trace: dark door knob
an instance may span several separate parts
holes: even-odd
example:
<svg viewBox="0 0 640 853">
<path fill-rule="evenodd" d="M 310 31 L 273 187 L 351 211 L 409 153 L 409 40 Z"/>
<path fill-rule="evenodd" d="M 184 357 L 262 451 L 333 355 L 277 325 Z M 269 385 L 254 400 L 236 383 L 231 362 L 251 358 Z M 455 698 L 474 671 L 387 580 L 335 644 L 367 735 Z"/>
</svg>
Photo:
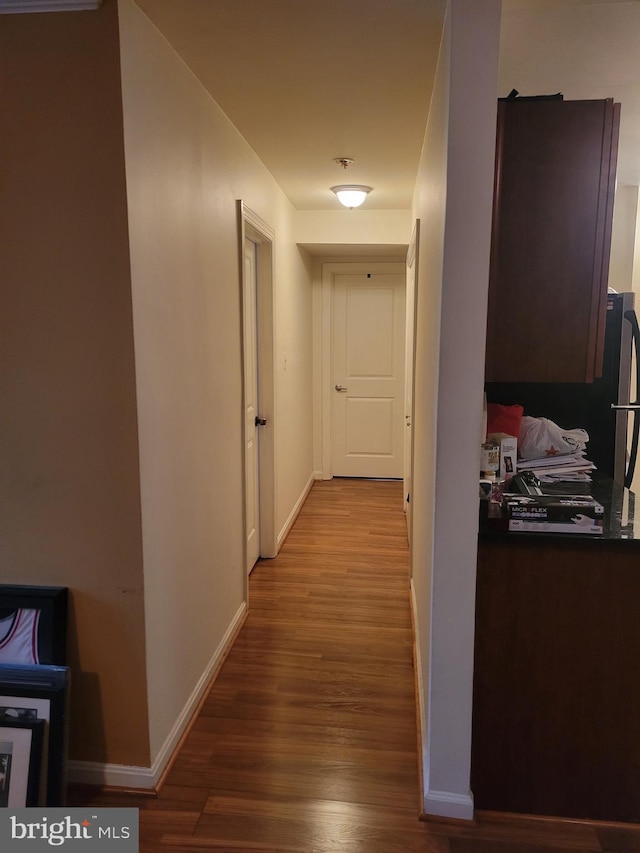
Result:
<svg viewBox="0 0 640 853">
<path fill-rule="evenodd" d="M 265 426 L 268 420 L 264 417 L 255 416 L 255 426 Z"/>
</svg>

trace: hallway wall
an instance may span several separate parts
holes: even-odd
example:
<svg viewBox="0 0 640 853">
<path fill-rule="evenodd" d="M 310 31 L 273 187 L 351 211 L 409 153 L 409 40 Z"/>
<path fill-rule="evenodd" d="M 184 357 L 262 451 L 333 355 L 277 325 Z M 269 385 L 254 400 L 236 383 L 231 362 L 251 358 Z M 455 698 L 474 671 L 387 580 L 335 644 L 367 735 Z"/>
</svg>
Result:
<svg viewBox="0 0 640 853">
<path fill-rule="evenodd" d="M 424 811 L 429 814 L 470 819 L 473 815 L 473 796 L 469 789 L 470 769 L 475 594 L 478 519 L 477 478 L 480 451 L 486 315 L 493 188 L 500 0 L 452 0 L 449 7 L 415 198 L 415 214 L 422 222 L 417 289 L 416 394 L 414 413 L 415 448 L 412 567 L 420 684 L 424 782 Z"/>
<path fill-rule="evenodd" d="M 132 783 L 152 783 L 244 607 L 242 489 L 240 300 L 236 200 L 241 197 L 276 233 L 276 380 L 277 526 L 281 530 L 312 475 L 312 263 L 297 247 L 293 209 L 260 161 L 132 0 L 105 0 L 98 13 L 6 16 L 0 29 L 0 58 L 11 82 L 0 116 L 0 130 L 11 167 L 4 183 L 2 274 L 5 288 L 2 368 L 4 461 L 2 566 L 6 581 L 68 584 L 72 589 L 71 662 L 74 669 L 72 759 L 129 770 Z M 446 630 L 462 624 L 462 653 L 468 654 L 470 561 L 469 535 L 460 538 L 461 553 L 447 552 L 445 531 L 430 523 L 437 509 L 442 524 L 451 499 L 451 468 L 436 469 L 436 449 L 444 462 L 451 458 L 445 437 L 456 407 L 449 405 L 468 355 L 481 365 L 477 333 L 463 347 L 448 325 L 456 311 L 440 312 L 442 282 L 453 305 L 482 297 L 482 258 L 474 243 L 470 254 L 464 217 L 451 233 L 447 178 L 435 174 L 453 153 L 466 163 L 465 140 L 476 140 L 488 121 L 480 100 L 453 136 L 450 130 L 450 64 L 442 66 L 441 98 L 431 120 L 413 213 L 423 219 L 420 291 L 422 320 L 420 440 L 417 444 L 416 511 L 422 532 L 414 550 L 415 590 L 420 593 L 419 634 L 425 702 L 435 673 L 447 673 Z M 469 710 L 467 655 L 457 684 L 442 683 L 442 701 L 433 717 L 443 734 L 433 781 L 458 797 L 467 743 L 457 741 Z M 473 101 L 474 66 L 467 81 L 460 61 L 459 117 Z M 472 418 L 463 430 L 460 470 L 470 472 Z M 474 27 L 476 7 L 493 9 L 498 0 L 454 0 L 467 8 Z M 468 187 L 457 187 L 450 197 L 474 218 Z M 431 589 L 441 596 L 443 623 L 431 621 Z M 445 269 L 446 251 L 462 256 L 468 266 Z M 492 53 L 477 35 L 471 41 L 490 63 Z M 354 243 L 362 243 L 362 220 L 352 219 Z M 410 236 L 410 217 L 398 211 L 397 225 Z M 441 346 L 440 324 L 459 357 Z M 447 718 L 447 704 L 462 711 Z M 436 419 L 436 394 L 444 402 Z"/>
<path fill-rule="evenodd" d="M 152 785 L 245 607 L 243 541 L 240 298 L 236 200 L 242 198 L 276 233 L 276 372 L 277 527 L 282 529 L 312 477 L 312 415 L 311 278 L 308 258 L 294 245 L 291 205 L 246 143 L 133 3 L 105 0 L 97 12 L 2 16 L 0 60 L 6 82 L 0 125 L 3 147 L 0 271 L 3 285 L 0 385 L 3 396 L 0 560 L 3 582 L 64 585 L 70 588 L 69 660 L 73 674 L 70 756 L 72 777 L 117 784 Z"/>
<path fill-rule="evenodd" d="M 411 211 L 402 209 L 386 210 L 348 209 L 342 208 L 334 210 L 300 210 L 295 212 L 295 235 L 297 243 L 313 247 L 314 254 L 318 254 L 318 247 L 323 245 L 328 246 L 355 244 L 363 247 L 367 245 L 374 247 L 385 246 L 390 254 L 404 254 L 411 234 Z M 326 250 L 322 253 L 326 255 L 330 253 Z"/>
<path fill-rule="evenodd" d="M 293 241 L 293 208 L 268 172 L 200 83 L 132 0 L 120 0 L 120 16 L 125 144 L 137 380 L 145 585 L 145 604 L 151 757 L 159 765 L 175 743 L 185 706 L 192 707 L 218 660 L 231 627 L 241 618 L 245 604 L 243 540 L 243 490 L 241 299 L 236 199 L 241 199 L 275 231 L 275 396 L 277 527 L 279 533 L 312 476 L 312 411 L 311 284 L 308 263 Z"/>
<path fill-rule="evenodd" d="M 116 0 L 107 0 L 96 13 L 3 15 L 0 30 L 0 63 L 3 85 L 0 132 L 2 150 L 0 279 L 2 283 L 0 390 L 1 501 L 0 578 L 4 582 L 70 586 L 69 661 L 72 669 L 70 757 L 86 761 L 149 764 L 147 719 L 142 556 L 133 337 L 126 208 Z"/>
</svg>

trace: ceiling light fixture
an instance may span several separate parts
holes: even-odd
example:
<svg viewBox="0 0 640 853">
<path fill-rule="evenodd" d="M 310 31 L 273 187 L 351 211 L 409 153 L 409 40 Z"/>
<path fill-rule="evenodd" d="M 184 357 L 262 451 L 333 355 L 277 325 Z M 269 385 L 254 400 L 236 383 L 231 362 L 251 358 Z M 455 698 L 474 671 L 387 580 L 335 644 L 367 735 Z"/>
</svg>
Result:
<svg viewBox="0 0 640 853">
<path fill-rule="evenodd" d="M 360 206 L 365 200 L 369 192 L 373 189 L 369 186 L 350 184 L 352 185 L 339 185 L 330 188 L 334 192 L 342 205 L 350 209 Z"/>
<path fill-rule="evenodd" d="M 361 206 L 368 194 L 373 189 L 369 186 L 353 184 L 346 184 L 331 187 L 331 191 L 335 193 L 338 199 L 342 205 L 350 209 Z M 334 162 L 345 170 L 354 163 L 353 158 L 347 157 L 334 158 Z"/>
</svg>

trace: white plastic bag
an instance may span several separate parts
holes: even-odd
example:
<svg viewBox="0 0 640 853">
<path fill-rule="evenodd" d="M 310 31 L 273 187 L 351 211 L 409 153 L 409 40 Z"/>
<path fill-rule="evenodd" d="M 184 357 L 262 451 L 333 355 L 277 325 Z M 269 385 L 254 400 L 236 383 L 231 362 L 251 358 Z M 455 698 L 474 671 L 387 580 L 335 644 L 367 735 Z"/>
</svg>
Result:
<svg viewBox="0 0 640 853">
<path fill-rule="evenodd" d="M 524 416 L 521 422 L 518 444 L 518 454 L 520 458 L 525 460 L 578 452 L 584 450 L 589 439 L 587 432 L 583 429 L 563 429 L 549 419 Z"/>
</svg>

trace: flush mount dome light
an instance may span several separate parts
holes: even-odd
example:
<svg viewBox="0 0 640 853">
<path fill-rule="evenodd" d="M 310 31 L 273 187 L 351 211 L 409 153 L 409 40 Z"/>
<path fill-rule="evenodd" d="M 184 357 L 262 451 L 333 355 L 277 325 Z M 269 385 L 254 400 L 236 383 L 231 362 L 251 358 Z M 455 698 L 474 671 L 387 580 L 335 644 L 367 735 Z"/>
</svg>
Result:
<svg viewBox="0 0 640 853">
<path fill-rule="evenodd" d="M 368 194 L 372 189 L 371 187 L 362 185 L 339 185 L 330 188 L 338 198 L 341 204 L 346 207 L 351 209 L 360 206 L 365 200 Z"/>
</svg>

